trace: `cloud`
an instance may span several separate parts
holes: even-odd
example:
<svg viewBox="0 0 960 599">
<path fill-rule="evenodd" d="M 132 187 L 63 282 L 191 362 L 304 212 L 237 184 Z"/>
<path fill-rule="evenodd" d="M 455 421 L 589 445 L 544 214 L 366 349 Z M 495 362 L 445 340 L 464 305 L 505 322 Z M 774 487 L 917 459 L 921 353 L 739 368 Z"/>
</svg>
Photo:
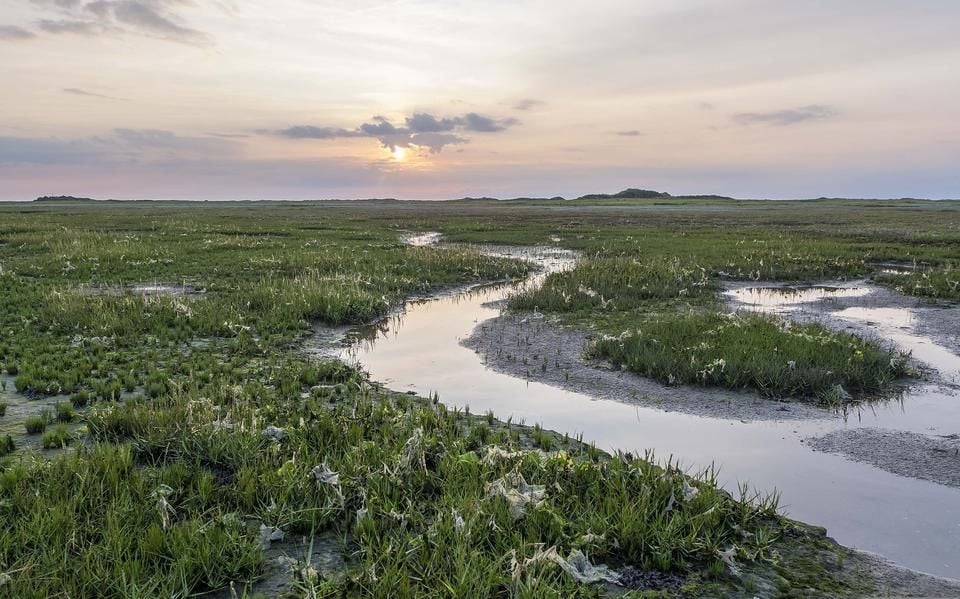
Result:
<svg viewBox="0 0 960 599">
<path fill-rule="evenodd" d="M 480 132 L 499 132 L 519 123 L 516 119 L 510 118 L 501 120 L 497 120 L 475 113 L 468 113 L 462 117 L 463 125 L 466 130 Z"/>
<path fill-rule="evenodd" d="M 350 137 L 366 137 L 367 135 L 361 132 L 348 130 L 340 128 L 328 127 L 304 126 L 294 126 L 283 130 L 275 131 L 277 135 L 294 139 L 330 139 Z M 269 133 L 269 131 L 258 131 L 264 133 Z"/>
<path fill-rule="evenodd" d="M 542 106 L 546 104 L 546 102 L 540 100 L 532 99 L 522 99 L 514 104 L 512 107 L 514 110 L 523 111 L 528 111 Z"/>
<path fill-rule="evenodd" d="M 407 128 L 413 132 L 426 133 L 449 131 L 453 130 L 457 125 L 457 119 L 444 118 L 439 120 L 431 114 L 425 113 L 417 113 L 405 119 Z"/>
<path fill-rule="evenodd" d="M 414 146 L 427 149 L 430 153 L 439 153 L 446 145 L 455 145 L 469 143 L 469 139 L 463 136 L 464 132 L 485 133 L 494 133 L 501 132 L 519 123 L 516 119 L 498 119 L 475 113 L 468 113 L 456 116 L 439 118 L 429 113 L 415 113 L 404 118 L 404 126 L 397 126 L 384 116 L 373 116 L 371 121 L 360 124 L 356 129 L 348 129 L 337 127 L 322 127 L 307 125 L 300 125 L 274 131 L 260 130 L 260 134 L 273 134 L 292 139 L 305 139 L 326 140 L 342 138 L 376 138 L 384 147 L 394 150 L 399 147 L 406 148 Z"/>
<path fill-rule="evenodd" d="M 763 124 L 768 124 L 780 126 L 787 126 L 809 121 L 831 118 L 837 114 L 836 110 L 830 106 L 824 105 L 808 105 L 802 107 L 765 112 L 749 112 L 736 114 L 733 118 L 736 122 L 742 125 Z"/>
<path fill-rule="evenodd" d="M 126 99 L 108 95 L 101 94 L 84 90 L 79 88 L 63 88 L 62 91 L 67 94 L 88 97 L 104 99 L 126 101 Z"/>
<path fill-rule="evenodd" d="M 245 139 L 250 137 L 250 134 L 240 133 L 226 133 L 212 132 L 208 132 L 204 135 L 220 138 L 227 139 Z"/>
<path fill-rule="evenodd" d="M 636 130 L 621 130 L 617 131 L 610 132 L 616 136 L 628 137 L 637 137 L 643 135 L 642 131 Z"/>
<path fill-rule="evenodd" d="M 37 27 L 47 33 L 56 34 L 99 35 L 106 29 L 100 24 L 93 21 L 86 21 L 67 19 L 54 20 L 44 19 L 37 22 Z"/>
<path fill-rule="evenodd" d="M 13 41 L 33 39 L 37 35 L 33 32 L 18 26 L 0 25 L 0 40 L 8 40 Z"/>
<path fill-rule="evenodd" d="M 207 45 L 212 41 L 207 34 L 186 25 L 180 11 L 184 7 L 193 4 L 186 0 L 96 0 L 89 2 L 77 0 L 33 0 L 34 4 L 57 13 L 60 19 L 40 19 L 36 25 L 46 33 L 59 34 L 100 35 L 106 33 L 132 33 L 166 40 L 195 45 Z"/>
<path fill-rule="evenodd" d="M 107 164 L 147 162 L 174 159 L 221 157 L 233 155 L 237 143 L 225 139 L 210 137 L 191 137 L 181 136 L 167 130 L 117 128 L 104 135 L 72 139 L 64 139 L 56 137 L 44 138 L 0 137 L 0 164 L 86 164 L 90 163 Z"/>
<path fill-rule="evenodd" d="M 139 2 L 135 0 L 124 0 L 109 2 L 101 0 L 92 4 L 104 5 L 114 19 L 120 23 L 155 35 L 162 38 L 200 44 L 208 42 L 207 36 L 201 32 L 179 24 L 173 19 L 177 18 L 170 14 L 165 14 L 146 2 Z"/>
<path fill-rule="evenodd" d="M 454 134 L 446 133 L 438 133 L 429 132 L 412 135 L 408 144 L 428 148 L 431 153 L 439 153 L 447 145 L 453 145 L 469 143 L 469 140 Z"/>
</svg>

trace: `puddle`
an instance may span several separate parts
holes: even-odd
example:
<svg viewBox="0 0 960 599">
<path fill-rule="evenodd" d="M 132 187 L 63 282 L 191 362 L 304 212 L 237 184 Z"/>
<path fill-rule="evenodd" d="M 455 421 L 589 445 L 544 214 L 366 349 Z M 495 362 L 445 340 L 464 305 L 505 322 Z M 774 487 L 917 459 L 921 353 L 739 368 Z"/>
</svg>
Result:
<svg viewBox="0 0 960 599">
<path fill-rule="evenodd" d="M 443 234 L 436 232 L 423 232 L 405 236 L 403 239 L 404 243 L 411 246 L 418 247 L 430 246 L 435 245 L 440 242 Z"/>
<path fill-rule="evenodd" d="M 863 297 L 871 294 L 871 288 L 856 286 L 770 286 L 768 287 L 740 287 L 726 291 L 725 295 L 742 305 L 758 312 L 779 314 L 793 311 L 798 309 L 805 304 L 816 302 Z"/>
<path fill-rule="evenodd" d="M 134 294 L 145 295 L 181 296 L 188 295 L 199 295 L 201 292 L 192 287 L 187 286 L 169 285 L 154 284 L 152 285 L 136 285 L 129 288 L 129 291 Z"/>
<path fill-rule="evenodd" d="M 151 284 L 139 284 L 121 287 L 85 287 L 78 289 L 78 293 L 89 295 L 118 296 L 129 294 L 151 297 L 178 297 L 203 295 L 206 291 L 192 286 L 186 285 L 166 284 L 155 283 Z"/>
<path fill-rule="evenodd" d="M 869 265 L 880 269 L 881 272 L 890 272 L 899 274 L 915 272 L 915 271 L 931 267 L 930 263 L 924 262 L 900 261 L 877 261 L 875 262 L 870 262 Z"/>
<path fill-rule="evenodd" d="M 583 436 L 583 440 L 603 448 L 641 452 L 651 448 L 661 460 L 673 456 L 692 471 L 717 466 L 721 483 L 735 494 L 740 481 L 766 491 L 780 491 L 785 512 L 800 520 L 825 527 L 842 544 L 885 555 L 902 565 L 938 575 L 960 578 L 960 490 L 891 474 L 868 465 L 809 449 L 802 439 L 845 428 L 875 427 L 945 435 L 960 432 L 960 398 L 938 385 L 925 385 L 906 394 L 902 401 L 857 408 L 844 419 L 825 412 L 823 420 L 746 422 L 702 417 L 603 400 L 488 370 L 474 351 L 459 344 L 482 322 L 500 315 L 498 304 L 518 286 L 498 285 L 406 305 L 402 314 L 365 329 L 361 339 L 341 357 L 358 361 L 377 380 L 398 391 L 412 391 L 424 395 L 436 392 L 445 404 L 483 413 L 491 409 L 497 416 Z M 757 306 L 773 297 L 786 298 L 790 306 L 808 306 L 838 297 L 845 300 L 868 297 L 872 289 L 861 284 L 754 293 Z M 575 262 L 572 253 L 546 249 L 486 249 L 498 254 L 538 260 L 547 270 L 569 268 Z M 523 284 L 538 284 L 542 272 Z M 750 298 L 750 291 L 736 291 Z"/>
<path fill-rule="evenodd" d="M 859 306 L 853 306 L 841 310 L 835 313 L 835 317 L 861 321 L 874 326 L 881 326 L 887 329 L 910 329 L 915 321 L 915 315 L 912 310 L 904 308 L 871 308 Z"/>
<path fill-rule="evenodd" d="M 916 320 L 916 315 L 913 310 L 902 308 L 877 308 L 854 306 L 833 313 L 836 318 L 863 323 L 882 337 L 891 341 L 899 347 L 910 352 L 915 359 L 924 364 L 937 370 L 947 383 L 960 383 L 960 357 L 931 338 L 912 333 Z"/>
<path fill-rule="evenodd" d="M 58 450 L 42 450 L 42 434 L 27 434 L 25 427 L 25 422 L 28 418 L 48 412 L 52 416 L 58 403 L 70 401 L 69 397 L 61 395 L 31 399 L 17 392 L 14 385 L 14 377 L 6 375 L 0 375 L 0 383 L 5 383 L 5 389 L 0 386 L 0 400 L 7 404 L 6 412 L 0 419 L 0 435 L 10 435 L 18 452 L 25 449 L 43 451 L 46 455 Z M 82 428 L 82 424 L 76 421 L 66 424 L 67 430 L 72 434 Z M 46 427 L 48 431 L 61 423 L 52 422 Z"/>
</svg>

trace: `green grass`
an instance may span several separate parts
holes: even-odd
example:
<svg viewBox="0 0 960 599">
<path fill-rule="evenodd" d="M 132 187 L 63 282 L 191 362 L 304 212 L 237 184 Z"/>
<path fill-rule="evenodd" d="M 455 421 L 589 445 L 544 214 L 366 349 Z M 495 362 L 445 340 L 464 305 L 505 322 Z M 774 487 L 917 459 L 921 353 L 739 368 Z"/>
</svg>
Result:
<svg viewBox="0 0 960 599">
<path fill-rule="evenodd" d="M 703 268 L 695 264 L 688 264 L 677 257 L 663 262 L 622 257 L 584 258 L 570 271 L 550 275 L 541 287 L 522 292 L 511 299 L 511 306 L 517 309 L 538 310 L 553 312 L 612 311 L 634 310 L 645 305 L 652 300 L 665 300 L 672 299 L 691 300 L 709 295 L 714 285 Z"/>
<path fill-rule="evenodd" d="M 778 397 L 814 398 L 825 403 L 839 403 L 857 397 L 881 394 L 893 382 L 910 374 L 907 356 L 852 335 L 831 331 L 817 324 L 798 325 L 782 319 L 758 315 L 730 315 L 692 312 L 679 314 L 662 314 L 642 320 L 636 330 L 624 332 L 616 337 L 605 336 L 594 341 L 588 349 L 589 356 L 609 360 L 615 365 L 670 384 L 687 384 L 735 389 L 755 389 L 765 396 Z"/>
<path fill-rule="evenodd" d="M 16 449 L 15 444 L 12 438 L 9 434 L 0 435 L 0 457 L 5 456 L 11 453 Z"/>
<path fill-rule="evenodd" d="M 188 596 L 256 579 L 264 570 L 257 525 L 279 526 L 291 536 L 327 532 L 339 538 L 349 567 L 338 579 L 297 577 L 300 595 L 597 596 L 598 588 L 576 584 L 552 561 L 524 562 L 553 546 L 561 557 L 581 548 L 593 563 L 667 570 L 686 576 L 691 590 L 740 588 L 717 554 L 737 544 L 736 558 L 743 566 L 776 573 L 811 596 L 838 596 L 862 589 L 837 578 L 827 562 L 811 558 L 792 574 L 793 547 L 826 544 L 775 514 L 775 501 L 748 495 L 732 497 L 717 489 L 711 472 L 687 480 L 673 466 L 654 464 L 650 456 L 613 458 L 554 433 L 446 409 L 428 400 L 390 394 L 342 363 L 305 360 L 299 351 L 312 326 L 358 324 L 386 314 L 408 296 L 471 283 L 524 276 L 527 265 L 483 256 L 470 249 L 407 248 L 399 241 L 406 231 L 438 230 L 454 241 L 559 245 L 582 252 L 585 261 L 571 273 L 551 276 L 542 290 L 515 298 L 515 306 L 553 313 L 608 333 L 643 330 L 602 350 L 627 359 L 727 362 L 699 383 L 731 385 L 725 378 L 736 364 L 735 384 L 773 390 L 773 394 L 816 393 L 836 380 L 851 392 L 868 390 L 898 374 L 877 348 L 843 336 L 830 341 L 825 357 L 810 353 L 825 347 L 768 322 L 721 334 L 715 350 L 688 350 L 679 340 L 719 327 L 715 290 L 724 280 L 810 280 L 871 275 L 882 260 L 925 263 L 934 293 L 887 278 L 910 293 L 945 298 L 960 257 L 960 212 L 956 204 L 904 202 L 714 203 L 697 200 L 609 202 L 415 203 L 0 205 L 0 365 L 27 397 L 68 395 L 73 408 L 58 404 L 57 420 L 83 420 L 89 433 L 50 460 L 1 440 L 0 488 L 0 573 L 10 596 Z M 497 488 L 525 488 L 518 477 L 544 496 L 517 520 Z M 130 291 L 134 284 L 182 284 L 196 293 L 155 297 Z M 790 353 L 753 364 L 742 346 L 748 342 Z M 313 469 L 322 464 L 339 475 L 340 487 L 318 483 Z M 46 432 L 43 444 L 60 448 L 69 437 L 60 426 Z M 23 424 L 38 435 L 55 418 L 47 413 Z M 850 366 L 817 378 L 810 374 L 826 361 Z M 668 351 L 647 346 L 652 337 L 679 341 Z M 276 443 L 261 433 L 270 424 L 286 431 Z"/>
<path fill-rule="evenodd" d="M 929 269 L 923 269 L 912 272 L 893 274 L 883 274 L 878 278 L 881 282 L 892 287 L 905 294 L 940 300 L 960 301 L 960 268 L 956 263 L 941 268 Z"/>
<path fill-rule="evenodd" d="M 11 464 L 0 476 L 0 510 L 7 525 L 0 539 L 0 559 L 13 574 L 7 590 L 19 597 L 72 596 L 184 596 L 254 577 L 264 568 L 257 530 L 247 519 L 278 526 L 291 535 L 329 531 L 347 540 L 356 566 L 337 581 L 313 581 L 326 592 L 391 596 L 441 592 L 461 596 L 591 594 L 554 565 L 544 563 L 513 570 L 508 565 L 512 555 L 522 562 L 536 554 L 541 543 L 565 556 L 574 549 L 586 550 L 594 562 L 685 573 L 700 581 L 711 570 L 721 582 L 727 577 L 718 553 L 736 544 L 744 557 L 769 549 L 791 525 L 776 515 L 776 499 L 734 498 L 717 489 L 709 471 L 690 480 L 671 466 L 654 466 L 650 457 L 611 460 L 539 429 L 491 427 L 485 416 L 470 416 L 399 395 L 364 390 L 335 405 L 300 398 L 304 383 L 284 389 L 279 380 L 311 378 L 312 365 L 277 358 L 273 378 L 238 388 L 212 383 L 203 389 L 152 400 L 95 406 L 87 419 L 95 445 L 56 458 L 48 465 L 29 461 Z M 543 491 L 540 498 L 525 505 L 520 515 L 496 489 L 524 488 L 525 483 Z M 321 364 L 324 383 L 366 386 L 357 374 Z M 319 463 L 340 475 L 338 484 L 320 484 L 312 473 Z M 286 434 L 275 444 L 260 433 L 267 422 L 283 428 Z M 232 430 L 213 423 L 234 422 Z M 487 440 L 477 445 L 477 429 Z M 535 445 L 552 453 L 531 451 Z"/>
<path fill-rule="evenodd" d="M 55 414 L 57 422 L 71 422 L 75 417 L 75 415 L 72 402 L 61 402 L 56 405 L 55 410 Z"/>
<path fill-rule="evenodd" d="M 50 420 L 49 415 L 45 413 L 40 415 L 28 417 L 24 422 L 24 426 L 27 434 L 39 434 L 44 432 Z"/>
<path fill-rule="evenodd" d="M 71 439 L 70 434 L 64 425 L 59 425 L 52 430 L 49 430 L 44 433 L 42 439 L 42 445 L 44 449 L 53 449 L 66 447 L 70 443 Z"/>
</svg>

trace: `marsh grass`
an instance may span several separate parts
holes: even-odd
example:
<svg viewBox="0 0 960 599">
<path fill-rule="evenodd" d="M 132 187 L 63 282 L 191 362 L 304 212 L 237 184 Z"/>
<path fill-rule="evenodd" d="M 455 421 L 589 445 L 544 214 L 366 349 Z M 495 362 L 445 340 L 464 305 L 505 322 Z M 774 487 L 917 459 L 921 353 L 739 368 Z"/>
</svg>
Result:
<svg viewBox="0 0 960 599">
<path fill-rule="evenodd" d="M 6 456 L 11 453 L 15 450 L 15 444 L 10 434 L 4 434 L 0 436 L 0 457 Z"/>
<path fill-rule="evenodd" d="M 523 310 L 539 310 L 552 312 L 615 311 L 633 310 L 644 305 L 651 300 L 659 300 L 683 298 L 691 300 L 708 296 L 713 284 L 704 269 L 694 264 L 686 265 L 677 258 L 665 261 L 641 260 L 628 257 L 594 257 L 583 259 L 570 271 L 550 275 L 540 287 L 523 291 L 511 298 L 511 307 Z"/>
<path fill-rule="evenodd" d="M 24 422 L 24 426 L 27 434 L 39 434 L 44 432 L 50 421 L 49 413 L 45 412 L 44 413 L 26 418 Z"/>
<path fill-rule="evenodd" d="M 69 432 L 66 427 L 62 425 L 58 425 L 54 429 L 45 431 L 42 437 L 42 447 L 46 449 L 64 448 L 71 443 L 71 437 Z"/>
<path fill-rule="evenodd" d="M 676 259 L 658 262 L 621 258 L 586 258 L 569 271 L 549 275 L 540 289 L 525 290 L 510 299 L 510 309 L 553 313 L 570 322 L 598 329 L 597 339 L 585 350 L 589 357 L 607 360 L 620 367 L 668 384 L 685 384 L 755 390 L 767 397 L 811 399 L 829 404 L 874 397 L 886 392 L 892 383 L 911 374 L 907 357 L 876 342 L 846 333 L 834 333 L 818 325 L 792 325 L 786 320 L 757 315 L 728 315 L 720 312 L 716 282 L 704 267 L 686 266 Z M 545 370 L 548 366 L 545 355 L 539 369 Z"/>
<path fill-rule="evenodd" d="M 308 363 L 276 353 L 260 365 L 249 383 L 233 385 L 214 380 L 192 390 L 179 385 L 160 398 L 94 404 L 86 416 L 93 443 L 44 463 L 33 459 L 9 463 L 0 475 L 0 513 L 8 524 L 0 540 L 0 559 L 11 573 L 8 589 L 18 597 L 71 596 L 185 596 L 256 578 L 264 567 L 257 524 L 261 521 L 293 535 L 329 532 L 344 539 L 351 558 L 345 572 L 299 575 L 296 586 L 338 594 L 386 597 L 442 593 L 462 596 L 594 594 L 553 564 L 522 564 L 548 546 L 564 557 L 575 548 L 585 551 L 593 563 L 675 572 L 688 578 L 691 589 L 700 584 L 731 584 L 719 553 L 737 545 L 737 561 L 767 563 L 776 539 L 794 529 L 776 513 L 776 498 L 747 493 L 735 498 L 718 489 L 712 471 L 688 477 L 670 463 L 658 465 L 653 455 L 611 457 L 562 435 L 467 414 L 427 400 L 377 390 L 358 372 L 333 362 Z M 308 384 L 343 387 L 347 396 L 331 401 L 310 397 Z M 61 447 L 67 438 L 60 426 L 43 439 L 46 446 Z M 535 493 L 519 504 L 495 488 Z M 261 432 L 269 425 L 283 429 L 283 435 L 269 438 Z M 321 466 L 336 477 L 320 479 L 315 473 Z"/>
<path fill-rule="evenodd" d="M 878 281 L 892 287 L 905 294 L 941 300 L 960 301 L 960 268 L 955 264 L 949 264 L 938 268 L 934 268 L 894 274 L 882 274 L 878 277 Z"/>
<path fill-rule="evenodd" d="M 853 335 L 831 331 L 817 324 L 795 324 L 779 318 L 760 315 L 691 312 L 678 314 L 663 314 L 642 320 L 637 329 L 615 337 L 607 335 L 593 341 L 587 350 L 588 356 L 608 360 L 617 366 L 669 384 L 688 384 L 739 389 L 755 389 L 768 397 L 812 398 L 823 403 L 834 403 L 881 394 L 895 381 L 911 374 L 908 355 Z"/>
<path fill-rule="evenodd" d="M 71 422 L 75 417 L 75 413 L 71 401 L 56 403 L 55 410 L 56 420 L 62 423 Z"/>
<path fill-rule="evenodd" d="M 0 207 L 0 363 L 27 396 L 68 394 L 90 435 L 49 459 L 22 449 L 0 461 L 0 570 L 3 594 L 18 597 L 187 597 L 258 578 L 264 567 L 258 528 L 262 522 L 292 535 L 330 533 L 343 540 L 348 566 L 340 574 L 299 569 L 295 585 L 304 596 L 596 596 L 600 589 L 575 582 L 554 563 L 536 559 L 552 547 L 563 557 L 580 548 L 593 563 L 671 571 L 686 578 L 686 597 L 718 584 L 716 595 L 742 586 L 721 555 L 753 568 L 772 569 L 807 595 L 838 596 L 849 590 L 822 559 L 796 566 L 782 540 L 817 548 L 827 542 L 775 514 L 775 497 L 731 496 L 719 489 L 711 471 L 688 476 L 652 457 L 612 456 L 556 434 L 446 408 L 436 401 L 388 394 L 344 364 L 302 360 L 296 344 L 314 322 L 353 324 L 385 314 L 405 297 L 456 285 L 522 276 L 528 266 L 464 249 L 406 248 L 400 231 L 441 230 L 450 240 L 563 245 L 588 257 L 574 274 L 550 277 L 542 291 L 516 298 L 528 306 L 614 327 L 673 305 L 714 308 L 713 289 L 719 279 L 795 280 L 866 275 L 869 260 L 915 258 L 939 265 L 958 260 L 955 211 L 931 212 L 912 203 L 857 206 L 725 203 L 720 211 L 701 202 L 676 201 L 667 212 L 646 203 L 393 204 L 216 206 L 169 204 Z M 174 296 L 125 292 L 140 283 L 170 283 L 204 290 L 203 294 Z M 47 432 L 52 446 L 63 447 L 62 424 Z M 44 431 L 52 415 L 32 418 L 34 434 Z M 514 491 L 530 497 L 518 518 Z M 284 434 L 263 434 L 272 425 Z"/>
</svg>

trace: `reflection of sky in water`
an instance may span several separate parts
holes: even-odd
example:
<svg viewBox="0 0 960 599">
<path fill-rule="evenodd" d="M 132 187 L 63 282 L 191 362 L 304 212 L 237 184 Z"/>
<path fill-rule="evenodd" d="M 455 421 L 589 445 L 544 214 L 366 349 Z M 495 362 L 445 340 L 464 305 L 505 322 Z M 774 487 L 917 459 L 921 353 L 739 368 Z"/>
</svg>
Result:
<svg viewBox="0 0 960 599">
<path fill-rule="evenodd" d="M 872 291 L 868 288 L 862 287 L 846 287 L 809 286 L 805 287 L 745 287 L 726 291 L 724 294 L 753 310 L 766 313 L 781 313 L 793 311 L 803 304 L 834 299 L 864 297 Z"/>
<path fill-rule="evenodd" d="M 498 416 L 575 434 L 606 449 L 655 450 L 662 460 L 672 455 L 692 470 L 717 465 L 722 483 L 733 492 L 740 481 L 766 491 L 780 490 L 786 513 L 795 518 L 825 527 L 842 543 L 879 553 L 904 565 L 940 575 L 960 577 L 960 490 L 892 475 L 871 466 L 808 450 L 800 439 L 838 428 L 865 426 L 907 430 L 927 434 L 960 433 L 960 398 L 930 386 L 919 387 L 901 401 L 858 407 L 847 418 L 797 422 L 744 422 L 700 417 L 602 400 L 487 370 L 479 355 L 459 344 L 480 322 L 498 315 L 498 308 L 483 305 L 506 297 L 512 287 L 501 285 L 429 301 L 408 303 L 404 314 L 388 321 L 350 352 L 375 378 L 398 390 L 412 390 L 422 394 L 437 392 L 444 403 L 482 413 L 491 410 Z M 909 349 L 936 345 L 895 328 Z M 819 289 L 799 292 L 804 302 L 818 301 Z M 860 297 L 870 292 L 859 288 L 842 290 L 846 297 Z M 765 301 L 774 295 L 762 293 L 757 296 Z M 886 336 L 889 330 L 878 326 L 878 332 Z M 557 268 L 569 266 L 567 258 Z"/>
</svg>

